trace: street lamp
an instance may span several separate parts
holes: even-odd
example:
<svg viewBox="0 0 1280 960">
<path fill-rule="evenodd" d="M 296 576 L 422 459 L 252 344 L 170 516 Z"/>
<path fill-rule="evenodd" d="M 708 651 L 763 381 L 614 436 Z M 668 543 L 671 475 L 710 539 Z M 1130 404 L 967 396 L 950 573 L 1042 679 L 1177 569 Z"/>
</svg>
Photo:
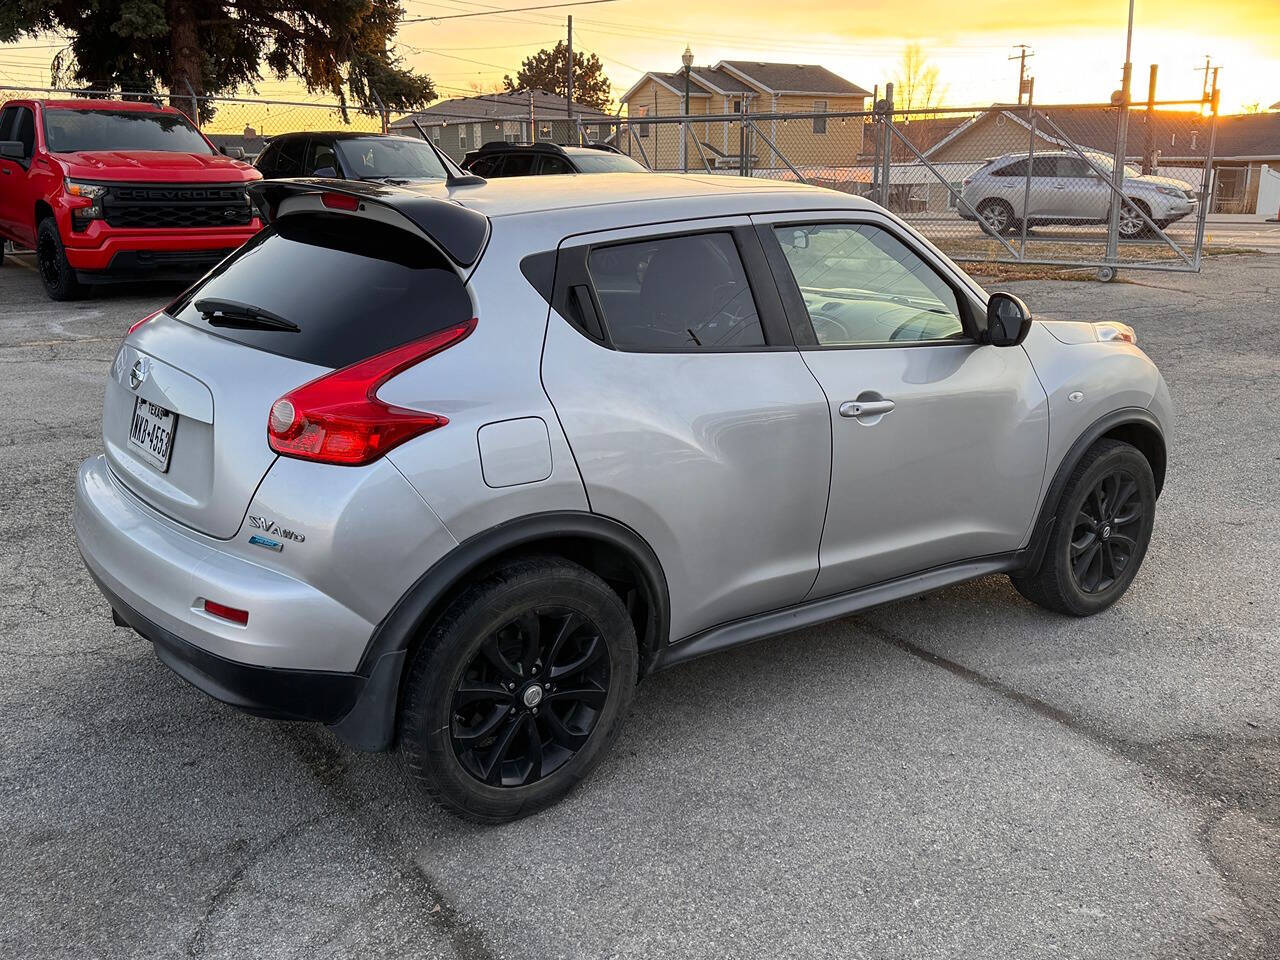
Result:
<svg viewBox="0 0 1280 960">
<path fill-rule="evenodd" d="M 690 71 L 694 56 L 688 43 L 681 58 L 684 70 L 684 114 L 686 118 L 690 115 Z M 688 153 L 687 149 L 688 135 L 687 119 L 682 125 L 682 148 L 681 152 L 683 172 L 688 173 Z"/>
</svg>

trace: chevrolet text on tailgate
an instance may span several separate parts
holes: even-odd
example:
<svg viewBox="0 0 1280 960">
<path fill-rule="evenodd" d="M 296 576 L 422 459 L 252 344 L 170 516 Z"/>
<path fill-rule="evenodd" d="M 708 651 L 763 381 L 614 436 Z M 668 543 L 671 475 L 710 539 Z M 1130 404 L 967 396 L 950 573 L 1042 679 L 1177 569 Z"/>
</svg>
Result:
<svg viewBox="0 0 1280 960">
<path fill-rule="evenodd" d="M 119 622 L 139 632 L 174 671 L 216 698 L 258 714 L 326 723 L 346 743 L 366 751 L 401 747 L 417 780 L 451 811 L 485 822 L 512 820 L 553 802 L 590 774 L 617 735 L 640 677 L 686 660 L 975 577 L 1006 573 L 1024 596 L 1057 615 L 1089 616 L 1119 600 L 1135 579 L 1151 538 L 1172 408 L 1163 379 L 1124 324 L 1034 320 L 1015 296 L 986 292 L 897 217 L 858 197 L 797 185 L 715 176 L 612 173 L 480 180 L 453 173 L 444 183 L 407 186 L 327 179 L 262 181 L 249 191 L 270 224 L 173 302 L 129 330 L 106 380 L 102 452 L 80 466 L 73 523 L 84 560 Z"/>
<path fill-rule="evenodd" d="M 178 109 L 148 104 L 105 100 L 17 100 L 0 108 L 0 235 L 35 250 L 40 276 L 50 297 L 58 301 L 78 297 L 91 285 L 160 274 L 196 274 L 208 269 L 257 232 L 263 224 L 248 200 L 247 186 L 261 177 L 250 164 L 221 155 Z"/>
</svg>

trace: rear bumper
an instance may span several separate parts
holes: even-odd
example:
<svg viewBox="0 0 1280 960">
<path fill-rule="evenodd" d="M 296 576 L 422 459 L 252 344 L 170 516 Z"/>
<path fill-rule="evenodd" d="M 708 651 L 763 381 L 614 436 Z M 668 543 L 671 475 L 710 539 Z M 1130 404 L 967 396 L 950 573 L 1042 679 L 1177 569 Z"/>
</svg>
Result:
<svg viewBox="0 0 1280 960">
<path fill-rule="evenodd" d="M 110 604 L 117 624 L 131 628 L 153 644 L 158 658 L 194 686 L 218 700 L 253 714 L 279 719 L 335 723 L 350 713 L 367 683 L 367 678 L 351 673 L 299 670 L 253 666 L 220 657 L 188 642 L 144 616 L 111 589 L 86 561 L 90 574 Z"/>
<path fill-rule="evenodd" d="M 111 472 L 103 454 L 83 462 L 77 477 L 73 526 L 84 562 L 108 595 L 188 644 L 222 659 L 250 667 L 331 672 L 355 672 L 375 626 L 329 595 L 305 582 L 227 551 L 224 542 L 203 537 L 162 518 L 141 504 Z M 212 616 L 203 609 L 205 599 L 249 611 L 248 624 L 241 625 Z"/>
</svg>

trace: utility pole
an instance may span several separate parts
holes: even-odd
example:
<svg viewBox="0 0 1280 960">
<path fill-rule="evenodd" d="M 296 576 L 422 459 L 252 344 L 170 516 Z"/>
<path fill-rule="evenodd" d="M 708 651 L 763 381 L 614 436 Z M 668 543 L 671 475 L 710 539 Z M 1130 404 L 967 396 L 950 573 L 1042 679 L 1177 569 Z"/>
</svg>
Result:
<svg viewBox="0 0 1280 960">
<path fill-rule="evenodd" d="M 532 87 L 528 90 L 529 104 L 529 142 L 532 143 L 536 142 L 535 110 L 534 105 L 534 93 Z"/>
<path fill-rule="evenodd" d="M 1202 101 L 1207 101 L 1209 97 L 1209 93 L 1210 89 L 1209 85 L 1210 73 L 1212 69 L 1211 62 L 1211 54 L 1205 54 L 1205 63 L 1203 68 L 1197 68 L 1196 72 L 1203 72 L 1202 95 Z"/>
<path fill-rule="evenodd" d="M 1026 60 L 1035 55 L 1033 50 L 1026 44 L 1018 44 L 1012 47 L 1020 52 L 1008 57 L 1009 62 L 1016 59 L 1020 62 L 1019 74 L 1018 105 L 1023 104 L 1023 97 L 1027 92 Z"/>
<path fill-rule="evenodd" d="M 574 86 L 573 80 L 574 66 L 573 43 L 573 19 L 571 14 L 567 16 L 567 92 L 566 111 L 567 117 L 570 121 L 572 127 Z"/>
</svg>

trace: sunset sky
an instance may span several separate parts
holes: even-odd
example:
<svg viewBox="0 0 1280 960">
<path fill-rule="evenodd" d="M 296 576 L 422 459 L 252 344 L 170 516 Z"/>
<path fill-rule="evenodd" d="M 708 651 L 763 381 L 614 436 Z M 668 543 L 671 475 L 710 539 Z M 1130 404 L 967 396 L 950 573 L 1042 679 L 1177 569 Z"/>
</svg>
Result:
<svg viewBox="0 0 1280 960">
<path fill-rule="evenodd" d="M 857 4 L 794 0 L 782 4 L 771 0 L 621 0 L 611 3 L 565 10 L 404 25 L 398 50 L 411 66 L 432 75 L 443 98 L 497 87 L 504 73 L 514 73 L 523 57 L 563 36 L 565 13 L 574 13 L 576 47 L 600 54 L 618 96 L 647 69 L 675 70 L 687 41 L 700 65 L 733 58 L 822 64 L 869 89 L 892 78 L 904 45 L 917 41 L 940 71 L 948 105 L 970 105 L 1017 98 L 1017 63 L 1007 61 L 1014 43 L 1028 43 L 1037 54 L 1029 63 L 1040 103 L 1103 101 L 1120 85 L 1127 8 L 1123 0 L 1075 0 L 1071 3 L 1015 3 L 999 0 L 960 5 L 952 0 L 870 0 Z M 1199 97 L 1206 53 L 1219 65 L 1224 111 L 1233 112 L 1255 102 L 1265 109 L 1280 99 L 1280 0 L 1222 0 L 1212 3 L 1178 0 L 1138 0 L 1133 56 L 1135 98 L 1145 97 L 1148 64 L 1159 62 L 1161 99 Z M 46 81 L 50 50 L 33 42 L 0 48 L 0 83 Z M 470 11 L 497 5 L 452 0 L 402 0 L 409 18 Z M 262 96 L 299 95 L 296 84 L 267 81 L 258 88 Z M 540 0 L 510 0 L 502 6 L 534 5 Z"/>
</svg>

